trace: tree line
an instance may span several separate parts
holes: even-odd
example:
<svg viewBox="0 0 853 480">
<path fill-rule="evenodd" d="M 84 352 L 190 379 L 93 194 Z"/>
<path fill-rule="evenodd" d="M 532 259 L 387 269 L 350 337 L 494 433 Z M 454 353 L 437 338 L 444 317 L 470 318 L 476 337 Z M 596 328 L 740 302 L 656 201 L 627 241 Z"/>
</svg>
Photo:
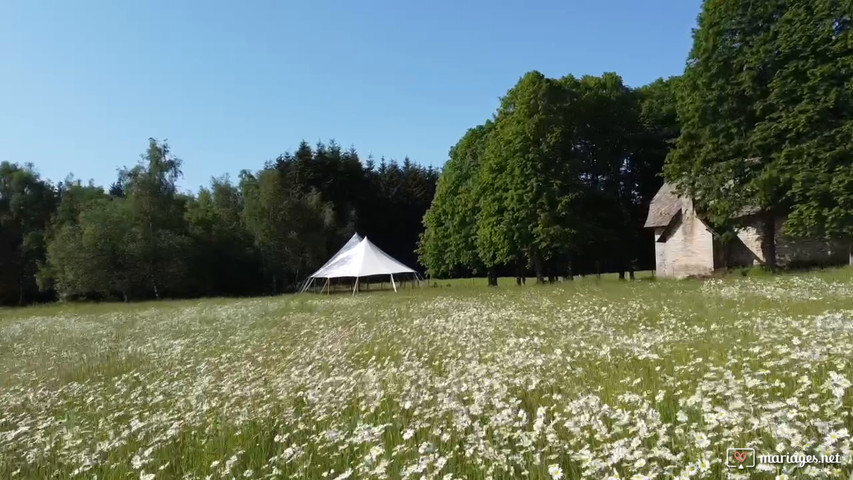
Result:
<svg viewBox="0 0 853 480">
<path fill-rule="evenodd" d="M 661 79 L 641 88 L 629 88 L 616 73 L 577 78 L 571 75 L 554 80 L 535 71 L 525 74 L 503 98 L 494 117 L 468 131 L 452 149 L 439 181 L 435 198 L 424 219 L 425 229 L 418 247 L 421 261 L 433 276 L 462 276 L 485 273 L 493 285 L 500 273 L 512 273 L 520 284 L 529 271 L 541 282 L 559 276 L 606 271 L 628 272 L 653 266 L 653 246 L 643 225 L 650 200 L 663 183 L 660 173 L 672 142 L 680 134 L 674 95 L 679 78 Z"/>
<path fill-rule="evenodd" d="M 344 150 L 333 142 L 312 147 L 303 141 L 293 153 L 285 153 L 256 172 L 243 170 L 235 183 L 226 177 L 217 178 L 196 193 L 181 193 L 175 185 L 181 176 L 182 161 L 173 155 L 168 144 L 151 138 L 139 164 L 120 170 L 117 181 L 107 189 L 70 178 L 56 185 L 40 177 L 33 165 L 0 164 L 0 304 L 18 304 L 55 299 L 136 299 L 264 294 L 291 291 L 297 282 L 318 267 L 356 231 L 371 238 L 390 254 L 410 265 L 416 265 L 415 244 L 422 228 L 420 222 L 433 197 L 438 171 L 410 162 L 361 160 L 354 149 Z"/>
<path fill-rule="evenodd" d="M 425 217 L 425 229 L 418 246 L 420 260 L 434 276 L 486 274 L 494 285 L 500 273 L 514 272 L 520 284 L 526 271 L 533 271 L 540 283 L 557 275 L 571 277 L 575 271 L 629 271 L 653 266 L 653 242 L 642 226 L 650 200 L 665 179 L 675 185 L 678 193 L 693 197 L 696 209 L 723 238 L 732 238 L 738 216 L 747 206 L 763 219 L 766 267 L 776 268 L 775 236 L 779 221 L 786 234 L 810 238 L 852 241 L 853 229 L 853 0 L 837 0 L 748 2 L 744 0 L 704 0 L 684 74 L 632 90 L 616 74 L 550 79 L 533 70 L 508 91 L 492 118 L 468 131 L 453 148 L 438 184 L 435 199 Z"/>
<path fill-rule="evenodd" d="M 768 1 L 704 0 L 684 74 L 632 89 L 615 72 L 597 76 L 548 78 L 536 71 L 527 73 L 506 93 L 492 117 L 467 131 L 452 148 L 441 172 L 410 163 L 361 161 L 354 150 L 343 150 L 333 142 L 310 147 L 306 142 L 255 172 L 243 171 L 236 181 L 219 177 L 195 194 L 178 192 L 181 165 L 166 143 L 151 139 L 140 164 L 124 169 L 108 189 L 70 179 L 56 185 L 40 178 L 31 165 L 0 163 L 0 303 L 18 304 L 55 298 L 110 298 L 133 299 L 211 295 L 245 295 L 286 291 L 321 263 L 355 231 L 368 236 L 389 253 L 414 268 L 418 262 L 434 277 L 485 275 L 496 285 L 498 275 L 513 274 L 520 283 L 531 271 L 539 281 L 582 273 L 618 271 L 622 277 L 655 265 L 651 234 L 642 228 L 651 199 L 665 179 L 692 198 L 701 215 L 722 235 L 733 232 L 737 215 L 748 205 L 764 219 L 767 264 L 775 266 L 774 233 L 780 218 L 786 233 L 812 238 L 853 240 L 853 0 Z"/>
</svg>

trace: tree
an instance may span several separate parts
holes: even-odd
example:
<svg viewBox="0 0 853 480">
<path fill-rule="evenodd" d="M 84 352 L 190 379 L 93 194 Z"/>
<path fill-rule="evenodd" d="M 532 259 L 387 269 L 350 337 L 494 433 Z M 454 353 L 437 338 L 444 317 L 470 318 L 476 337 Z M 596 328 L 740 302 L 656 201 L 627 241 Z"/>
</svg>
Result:
<svg viewBox="0 0 853 480">
<path fill-rule="evenodd" d="M 680 134 L 680 125 L 677 112 L 677 91 L 681 77 L 671 77 L 667 79 L 659 79 L 635 90 L 639 103 L 639 119 L 642 129 L 634 139 L 630 174 L 633 188 L 637 197 L 637 204 L 647 207 L 663 182 L 662 172 L 666 158 Z M 644 212 L 640 217 L 645 218 Z"/>
<path fill-rule="evenodd" d="M 450 151 L 449 160 L 445 164 L 438 181 L 433 201 L 423 218 L 424 231 L 421 236 L 418 251 L 421 264 L 426 266 L 431 276 L 444 277 L 462 271 L 469 273 L 475 273 L 481 269 L 482 263 L 477 253 L 476 234 L 479 201 L 476 194 L 478 187 L 480 165 L 487 137 L 494 125 L 490 120 L 483 125 L 470 129 Z"/>
<path fill-rule="evenodd" d="M 108 198 L 102 187 L 95 186 L 91 181 L 86 185 L 69 175 L 64 182 L 57 186 L 58 206 L 46 229 L 46 248 L 44 261 L 40 262 L 36 278 L 39 289 L 44 293 L 48 293 L 56 291 L 56 282 L 60 275 L 59 268 L 65 268 L 64 259 L 72 257 L 57 256 L 57 249 L 67 249 L 70 255 L 78 255 L 80 251 L 77 246 L 69 237 L 74 228 L 78 226 L 80 214 L 92 203 Z M 67 293 L 63 291 L 56 292 L 62 295 Z M 51 251 L 55 252 L 51 260 Z"/>
<path fill-rule="evenodd" d="M 789 82 L 777 76 L 786 63 L 779 49 L 779 22 L 792 3 L 784 0 L 770 0 L 756 3 L 739 0 L 705 0 L 685 73 L 682 79 L 677 111 L 683 123 L 681 133 L 665 167 L 667 178 L 695 200 L 697 206 L 715 224 L 726 225 L 747 206 L 756 209 L 763 222 L 764 254 L 767 266 L 774 269 L 776 262 L 775 242 L 776 218 L 788 212 L 791 177 L 779 161 L 786 139 L 769 133 L 777 128 L 773 116 L 779 105 L 773 98 L 774 82 Z M 814 40 L 804 37 L 799 39 L 807 44 Z"/>
<path fill-rule="evenodd" d="M 121 189 L 125 194 L 129 203 L 137 239 L 135 244 L 138 249 L 138 274 L 147 281 L 155 298 L 160 298 L 165 287 L 167 293 L 174 294 L 185 284 L 186 265 L 185 261 L 189 245 L 184 218 L 185 199 L 177 194 L 176 182 L 181 176 L 181 160 L 173 156 L 167 143 L 150 138 L 147 152 L 141 156 L 140 164 L 120 172 Z"/>
<path fill-rule="evenodd" d="M 494 284 L 497 268 L 515 267 L 518 284 L 522 282 L 525 268 L 533 268 L 540 283 L 546 275 L 551 282 L 559 272 L 571 278 L 575 258 L 583 269 L 618 269 L 621 277 L 639 263 L 640 242 L 647 240 L 643 225 L 649 200 L 661 185 L 660 168 L 679 127 L 675 111 L 675 79 L 661 80 L 639 90 L 628 88 L 615 73 L 577 78 L 570 75 L 555 81 L 531 71 L 504 97 L 494 120 L 467 132 L 452 150 L 439 182 L 435 199 L 423 220 L 426 228 L 419 246 L 420 259 L 434 275 L 452 275 L 461 269 L 485 268 Z"/>
<path fill-rule="evenodd" d="M 284 174 L 274 169 L 264 169 L 256 175 L 246 171 L 242 172 L 240 187 L 245 203 L 243 219 L 262 255 L 267 273 L 272 283 L 272 294 L 280 291 L 280 282 L 293 282 L 311 266 L 319 264 L 329 253 L 326 247 L 326 239 L 335 232 L 334 210 L 330 203 L 323 201 L 319 193 L 313 190 L 305 192 L 293 185 Z"/>
<path fill-rule="evenodd" d="M 767 119 L 757 126 L 757 141 L 775 150 L 783 177 L 791 179 L 786 197 L 791 211 L 784 226 L 787 232 L 798 236 L 848 240 L 850 244 L 850 264 L 853 265 L 853 32 L 852 27 L 853 1 L 817 0 L 811 2 L 792 3 L 777 22 L 775 48 L 779 69 L 769 87 L 769 94 L 762 107 Z"/>
<path fill-rule="evenodd" d="M 492 270 L 502 264 L 517 264 L 525 258 L 533 265 L 539 283 L 544 282 L 544 265 L 556 250 L 572 245 L 577 226 L 574 220 L 571 202 L 578 194 L 574 181 L 577 177 L 569 147 L 573 130 L 565 121 L 566 90 L 556 81 L 545 78 L 540 72 L 528 72 L 504 97 L 495 119 L 494 130 L 487 136 L 477 193 L 480 215 L 477 224 L 477 243 L 479 254 L 486 267 Z M 496 283 L 496 275 L 490 273 L 490 284 Z"/>
<path fill-rule="evenodd" d="M 654 265 L 654 243 L 649 232 L 643 226 L 648 213 L 648 208 L 654 196 L 663 184 L 663 166 L 667 156 L 672 149 L 680 133 L 680 125 L 677 114 L 677 93 L 680 77 L 671 77 L 667 79 L 659 79 L 647 85 L 634 90 L 639 104 L 639 132 L 632 138 L 631 155 L 626 174 L 626 185 L 632 192 L 633 201 L 629 204 L 630 216 L 633 220 L 631 230 L 634 234 L 637 261 L 637 265 Z"/>
<path fill-rule="evenodd" d="M 38 293 L 36 278 L 39 263 L 44 257 L 46 227 L 56 208 L 58 194 L 52 185 L 40 179 L 38 174 L 32 165 L 18 165 L 3 161 L 0 165 L 0 303 L 21 305 L 28 301 L 33 300 Z"/>
<path fill-rule="evenodd" d="M 117 294 L 125 301 L 142 288 L 141 279 L 136 273 L 139 267 L 139 237 L 134 227 L 130 204 L 122 198 L 100 198 L 83 204 L 76 221 L 59 224 L 53 234 L 47 250 L 47 270 L 60 298 L 91 297 L 102 298 Z"/>
<path fill-rule="evenodd" d="M 260 259 L 254 246 L 251 233 L 247 230 L 242 218 L 244 206 L 243 198 L 239 188 L 225 177 L 212 179 L 210 187 L 201 189 L 195 198 L 187 203 L 185 215 L 191 240 L 193 246 L 189 261 L 189 269 L 193 283 L 192 288 L 202 295 L 242 295 L 263 290 L 259 281 Z"/>
<path fill-rule="evenodd" d="M 618 270 L 622 278 L 636 258 L 638 238 L 638 180 L 636 173 L 642 172 L 641 159 L 634 154 L 642 131 L 639 119 L 640 107 L 637 93 L 623 84 L 622 78 L 611 72 L 599 77 L 585 76 L 579 79 L 569 76 L 562 79 L 562 83 L 569 92 L 570 103 L 567 109 L 568 118 L 565 122 L 572 130 L 569 155 L 578 165 L 573 173 L 580 185 L 579 201 L 584 206 L 577 209 L 582 217 L 575 222 L 583 227 L 578 233 L 576 243 L 594 259 L 596 272 L 601 270 L 600 263 L 610 257 L 615 257 L 610 267 Z"/>
<path fill-rule="evenodd" d="M 403 262 L 414 266 L 417 241 L 422 229 L 421 220 L 434 195 L 437 173 L 434 169 L 421 167 L 407 158 L 401 163 L 384 161 L 379 168 L 370 160 L 363 166 L 354 147 L 345 151 L 333 141 L 311 147 L 303 141 L 294 154 L 285 153 L 255 174 L 244 172 L 237 186 L 226 178 L 216 179 L 195 194 L 179 193 L 176 184 L 181 175 L 181 160 L 173 156 L 167 143 L 151 139 L 138 165 L 122 169 L 109 190 L 70 177 L 55 187 L 39 179 L 32 167 L 3 163 L 0 171 L 0 303 L 25 303 L 58 294 L 61 298 L 124 299 L 253 294 L 271 290 L 276 293 L 321 264 L 356 230 L 370 237 Z"/>
<path fill-rule="evenodd" d="M 333 212 L 333 224 L 326 227 L 329 233 L 321 242 L 321 252 L 331 252 L 337 250 L 343 240 L 357 231 L 383 246 L 389 254 L 409 265 L 414 265 L 417 260 L 414 250 L 422 229 L 421 220 L 434 195 L 437 173 L 429 168 L 423 168 L 406 159 L 401 164 L 383 159 L 378 167 L 369 159 L 363 166 L 354 148 L 344 151 L 331 139 L 327 144 L 319 142 L 312 148 L 304 140 L 293 154 L 286 152 L 268 166 L 280 173 L 287 190 L 305 195 L 316 191 L 320 203 L 329 205 Z M 306 260 L 299 271 L 319 267 L 323 260 Z"/>
</svg>

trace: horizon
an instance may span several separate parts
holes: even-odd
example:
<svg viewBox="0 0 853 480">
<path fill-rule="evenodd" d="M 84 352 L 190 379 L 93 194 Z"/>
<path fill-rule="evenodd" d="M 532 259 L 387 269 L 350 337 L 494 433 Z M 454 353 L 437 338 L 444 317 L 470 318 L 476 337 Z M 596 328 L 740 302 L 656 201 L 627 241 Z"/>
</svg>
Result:
<svg viewBox="0 0 853 480">
<path fill-rule="evenodd" d="M 638 6 L 626 0 L 613 0 L 594 5 L 564 5 L 552 0 L 532 7 L 518 2 L 504 7 L 478 2 L 461 5 L 446 1 L 424 6 L 401 6 L 387 1 L 355 5 L 328 1 L 290 7 L 270 2 L 247 9 L 219 1 L 199 7 L 156 1 L 142 6 L 92 1 L 72 5 L 58 2 L 8 5 L 0 11 L 0 57 L 9 70 L 0 82 L 6 115 L 0 119 L 0 161 L 33 165 L 43 178 L 58 184 L 68 176 L 108 188 L 122 166 L 135 166 L 150 137 L 168 141 L 174 155 L 184 161 L 180 190 L 196 192 L 213 178 L 228 175 L 233 180 L 242 169 L 254 171 L 305 140 L 310 146 L 335 140 L 343 149 L 355 148 L 363 162 L 370 157 L 442 168 L 449 149 L 468 129 L 489 119 L 501 98 L 526 71 L 537 70 L 550 77 L 594 75 L 615 71 L 632 88 L 683 72 L 701 2 L 658 0 Z"/>
</svg>

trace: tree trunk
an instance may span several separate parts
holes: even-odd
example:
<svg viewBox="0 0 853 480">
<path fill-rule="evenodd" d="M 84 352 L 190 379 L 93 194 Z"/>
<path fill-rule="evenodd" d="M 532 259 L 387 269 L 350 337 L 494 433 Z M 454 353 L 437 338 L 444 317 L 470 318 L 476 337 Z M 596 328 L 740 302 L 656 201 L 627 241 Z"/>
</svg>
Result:
<svg viewBox="0 0 853 480">
<path fill-rule="evenodd" d="M 155 299 L 159 300 L 160 298 L 159 290 L 154 276 L 152 276 L 152 284 L 154 295 L 155 295 Z"/>
<path fill-rule="evenodd" d="M 517 258 L 515 263 L 516 271 L 516 283 L 520 286 L 524 284 L 525 282 L 523 267 L 521 259 Z"/>
<path fill-rule="evenodd" d="M 763 255 L 764 255 L 765 265 L 770 271 L 775 271 L 777 266 L 776 251 L 776 220 L 774 214 L 766 214 L 763 222 L 761 246 Z"/>
<path fill-rule="evenodd" d="M 568 260 L 567 265 L 566 277 L 565 277 L 568 281 L 572 281 L 574 276 L 572 268 L 572 264 L 571 260 Z"/>
<path fill-rule="evenodd" d="M 626 278 L 625 271 L 620 269 L 618 278 L 623 281 L 627 279 Z"/>
<path fill-rule="evenodd" d="M 629 271 L 629 279 L 632 281 L 636 280 L 635 279 L 635 272 L 633 267 L 631 267 Z"/>
<path fill-rule="evenodd" d="M 534 267 L 537 280 L 537 284 L 541 285 L 545 283 L 545 280 L 543 270 L 543 265 L 541 257 L 537 252 L 533 258 L 534 263 Z"/>
<path fill-rule="evenodd" d="M 494 268 L 490 268 L 487 273 L 488 285 L 489 286 L 497 286 L 498 284 L 498 279 L 496 270 Z"/>
<path fill-rule="evenodd" d="M 272 279 L 272 293 L 274 296 L 277 292 L 277 278 L 275 274 L 273 274 Z"/>
</svg>

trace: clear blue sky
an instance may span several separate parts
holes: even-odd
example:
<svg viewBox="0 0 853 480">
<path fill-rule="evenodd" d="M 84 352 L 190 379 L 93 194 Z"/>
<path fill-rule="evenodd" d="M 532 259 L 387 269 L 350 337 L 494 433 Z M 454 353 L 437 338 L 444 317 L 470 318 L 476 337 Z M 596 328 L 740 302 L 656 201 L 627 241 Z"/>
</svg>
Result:
<svg viewBox="0 0 853 480">
<path fill-rule="evenodd" d="M 468 128 L 489 119 L 501 97 L 525 72 L 536 69 L 551 77 L 618 72 L 630 86 L 639 86 L 660 77 L 681 74 L 691 43 L 691 32 L 700 8 L 700 0 L 493 1 L 441 0 L 423 2 L 377 1 L 160 1 L 14 0 L 0 4 L 0 161 L 33 162 L 44 177 L 57 181 L 73 171 L 76 177 L 109 186 L 119 166 L 135 164 L 149 137 L 168 139 L 174 153 L 184 161 L 182 188 L 195 190 L 214 176 L 262 167 L 263 162 L 297 146 L 299 141 L 335 140 L 344 147 L 355 146 L 364 159 L 369 154 L 439 166 L 446 160 L 448 150 Z"/>
</svg>

